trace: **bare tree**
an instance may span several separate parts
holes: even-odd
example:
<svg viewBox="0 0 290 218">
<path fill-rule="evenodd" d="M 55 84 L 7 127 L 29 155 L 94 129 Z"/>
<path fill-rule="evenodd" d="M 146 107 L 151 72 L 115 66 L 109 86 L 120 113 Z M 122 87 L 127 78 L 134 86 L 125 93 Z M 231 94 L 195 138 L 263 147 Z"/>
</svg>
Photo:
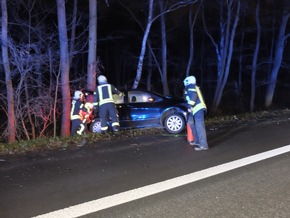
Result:
<svg viewBox="0 0 290 218">
<path fill-rule="evenodd" d="M 233 51 L 233 47 L 236 30 L 238 24 L 240 11 L 240 0 L 236 1 L 237 0 L 230 0 L 225 2 L 222 0 L 219 1 L 220 7 L 220 18 L 219 22 L 220 26 L 220 30 L 219 43 L 216 42 L 212 34 L 210 34 L 206 26 L 205 21 L 205 15 L 203 12 L 203 19 L 205 30 L 215 48 L 217 59 L 217 82 L 213 102 L 211 108 L 211 112 L 215 113 L 220 103 L 222 97 L 223 91 L 227 81 L 229 74 Z M 224 8 L 224 3 L 226 4 Z"/>
<path fill-rule="evenodd" d="M 138 87 L 140 79 L 141 79 L 143 65 L 144 57 L 146 50 L 146 46 L 147 40 L 150 30 L 153 20 L 153 6 L 154 0 L 147 0 L 149 1 L 148 10 L 148 15 L 146 28 L 144 33 L 142 42 L 141 51 L 139 57 L 139 61 L 138 61 L 136 77 L 133 84 L 132 88 L 135 89 Z"/>
<path fill-rule="evenodd" d="M 256 22 L 257 32 L 256 41 L 256 45 L 253 57 L 252 69 L 251 78 L 251 93 L 250 108 L 250 112 L 253 112 L 255 103 L 256 84 L 256 80 L 257 62 L 260 45 L 261 32 L 260 13 L 260 0 L 258 0 L 256 7 Z"/>
<path fill-rule="evenodd" d="M 147 67 L 148 65 L 147 70 L 147 90 L 151 90 L 151 82 L 153 66 L 152 61 L 153 52 L 149 51 L 151 52 L 148 52 L 148 62 Z M 147 43 L 148 49 L 151 50 L 151 48 L 150 44 L 151 44 L 150 40 L 148 40 Z"/>
<path fill-rule="evenodd" d="M 145 28 L 141 47 L 141 51 L 139 57 L 137 68 L 136 76 L 132 87 L 133 89 L 137 88 L 141 79 L 143 66 L 144 58 L 146 51 L 146 45 L 150 30 L 153 22 L 159 18 L 161 16 L 167 13 L 177 10 L 182 7 L 184 7 L 188 5 L 193 4 L 197 2 L 197 0 L 176 1 L 172 1 L 174 2 L 167 8 L 163 8 L 163 11 L 155 16 L 153 16 L 154 6 L 154 1 L 152 0 L 148 0 L 149 4 L 148 5 L 148 14 L 146 28 Z M 164 75 L 162 70 L 160 73 L 162 82 L 166 81 L 167 84 L 167 71 L 167 69 Z M 140 24 L 131 11 L 129 9 L 129 11 L 136 21 Z M 163 83 L 163 87 L 164 85 L 166 90 L 166 84 Z M 165 79 L 163 79 L 163 75 L 166 77 Z M 142 28 L 143 29 L 142 25 L 140 25 Z"/>
<path fill-rule="evenodd" d="M 1 0 L 2 24 L 1 30 L 2 52 L 2 57 L 4 68 L 5 74 L 5 78 L 7 97 L 7 113 L 8 123 L 7 127 L 8 133 L 7 132 L 8 138 L 7 136 L 8 143 L 12 143 L 15 142 L 15 136 L 16 132 L 15 123 L 14 99 L 14 93 L 11 76 L 11 75 L 8 52 L 8 36 L 7 31 L 8 21 L 7 4 L 6 0 Z"/>
<path fill-rule="evenodd" d="M 55 113 L 56 108 L 53 107 L 54 101 L 53 97 L 53 92 L 55 89 L 55 83 L 52 76 L 49 81 L 45 81 L 42 85 L 38 84 L 38 78 L 35 74 L 34 68 L 35 70 L 40 64 L 43 70 L 46 71 L 46 63 L 48 59 L 53 60 L 53 58 L 49 56 L 49 51 L 39 56 L 38 53 L 32 54 L 26 53 L 27 46 L 17 44 L 11 41 L 9 45 L 10 51 L 10 63 L 13 70 L 13 77 L 17 79 L 17 85 L 14 90 L 14 98 L 16 125 L 16 138 L 20 140 L 24 138 L 28 139 L 34 139 L 39 136 L 39 137 L 44 136 L 45 132 L 52 123 L 52 114 Z M 49 67 L 53 68 L 54 64 L 49 64 Z M 50 84 L 47 86 L 44 84 Z"/>
<path fill-rule="evenodd" d="M 278 36 L 276 40 L 275 46 L 274 57 L 274 61 L 271 70 L 268 82 L 266 89 L 265 100 L 265 107 L 268 108 L 273 105 L 272 104 L 273 98 L 276 86 L 277 78 L 279 70 L 281 66 L 286 40 L 290 37 L 290 33 L 286 33 L 286 30 L 290 15 L 290 5 L 289 1 L 283 1 L 283 9 L 282 16 L 280 24 Z"/>
<path fill-rule="evenodd" d="M 197 17 L 199 10 L 199 6 L 198 9 L 195 13 L 194 18 L 193 15 L 193 5 L 190 5 L 189 14 L 189 31 L 190 35 L 189 44 L 190 44 L 189 49 L 189 57 L 186 72 L 186 77 L 189 76 L 190 71 L 192 63 L 194 59 L 194 27 Z"/>
<path fill-rule="evenodd" d="M 72 24 L 72 26 L 70 39 L 69 54 L 70 52 L 69 61 L 70 66 L 72 65 L 73 55 L 73 54 L 75 50 L 75 43 L 76 33 L 77 15 L 78 7 L 77 9 L 78 0 L 74 0 L 73 7 Z"/>
<path fill-rule="evenodd" d="M 161 80 L 162 78 L 163 90 L 163 94 L 165 95 L 169 95 L 169 90 L 167 78 L 167 42 L 166 29 L 165 16 L 163 12 L 164 10 L 163 0 L 158 0 L 160 11 L 161 16 L 160 17 L 161 35 L 161 51 L 162 75 Z"/>
<path fill-rule="evenodd" d="M 69 136 L 70 134 L 70 120 L 71 98 L 70 94 L 69 75 L 69 64 L 68 43 L 67 32 L 66 19 L 65 0 L 57 0 L 57 4 L 58 24 L 59 37 L 60 49 L 60 63 L 61 79 L 62 101 L 62 121 L 61 136 Z"/>
<path fill-rule="evenodd" d="M 15 138 L 19 140 L 28 139 L 33 139 L 44 136 L 51 128 L 52 122 L 56 123 L 57 117 L 53 120 L 52 115 L 58 115 L 58 108 L 53 106 L 57 104 L 57 98 L 54 103 L 53 95 L 56 88 L 55 78 L 46 72 L 55 71 L 57 64 L 59 54 L 51 51 L 56 48 L 55 37 L 58 35 L 53 32 L 43 34 L 47 31 L 48 24 L 44 25 L 45 18 L 48 11 L 44 10 L 40 14 L 37 6 L 33 0 L 26 3 L 24 7 L 16 7 L 25 3 L 22 1 L 17 1 L 17 5 L 11 10 L 11 24 L 21 23 L 12 29 L 16 32 L 22 34 L 12 34 L 8 44 L 9 52 L 9 62 L 11 74 L 11 78 L 15 83 L 13 89 L 15 124 Z M 19 16 L 18 10 L 21 10 L 22 16 Z M 8 97 L 1 95 L 2 100 Z M 53 131 L 56 132 L 56 124 Z M 11 5 L 16 2 L 10 1 Z M 29 18 L 26 18 L 24 14 Z"/>
<path fill-rule="evenodd" d="M 89 47 L 88 51 L 87 80 L 87 88 L 90 90 L 95 90 L 96 84 L 96 80 L 97 60 L 97 0 L 89 0 Z"/>
</svg>

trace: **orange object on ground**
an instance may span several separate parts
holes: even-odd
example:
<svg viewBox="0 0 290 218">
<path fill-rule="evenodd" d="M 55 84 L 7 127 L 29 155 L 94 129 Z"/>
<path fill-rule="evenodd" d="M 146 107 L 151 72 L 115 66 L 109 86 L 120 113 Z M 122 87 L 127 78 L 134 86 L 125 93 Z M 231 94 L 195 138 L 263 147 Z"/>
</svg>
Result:
<svg viewBox="0 0 290 218">
<path fill-rule="evenodd" d="M 193 142 L 194 140 L 194 136 L 190 127 L 190 125 L 191 124 L 187 123 L 187 141 L 189 142 Z"/>
</svg>

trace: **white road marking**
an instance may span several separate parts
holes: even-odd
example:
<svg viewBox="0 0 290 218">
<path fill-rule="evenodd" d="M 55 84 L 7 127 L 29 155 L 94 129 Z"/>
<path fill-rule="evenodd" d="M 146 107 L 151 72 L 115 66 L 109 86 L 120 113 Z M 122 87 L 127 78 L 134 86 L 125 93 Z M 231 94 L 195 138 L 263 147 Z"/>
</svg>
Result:
<svg viewBox="0 0 290 218">
<path fill-rule="evenodd" d="M 159 193 L 168 190 L 200 180 L 232 170 L 238 168 L 269 158 L 289 152 L 290 152 L 290 145 L 282 147 L 261 153 L 254 155 L 230 162 L 199 171 L 153 184 L 135 189 L 120 193 L 105 197 L 95 200 L 72 206 L 62 209 L 45 214 L 34 217 L 36 218 L 67 218 L 83 216 L 92 213 L 115 206 L 135 200 Z"/>
</svg>

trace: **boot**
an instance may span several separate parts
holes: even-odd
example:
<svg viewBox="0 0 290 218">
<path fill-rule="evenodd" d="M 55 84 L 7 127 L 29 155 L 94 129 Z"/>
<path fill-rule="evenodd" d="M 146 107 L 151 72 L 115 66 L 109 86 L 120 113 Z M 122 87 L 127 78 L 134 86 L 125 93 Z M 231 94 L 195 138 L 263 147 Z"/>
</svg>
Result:
<svg viewBox="0 0 290 218">
<path fill-rule="evenodd" d="M 113 132 L 115 133 L 119 132 L 119 126 L 113 126 Z"/>
</svg>

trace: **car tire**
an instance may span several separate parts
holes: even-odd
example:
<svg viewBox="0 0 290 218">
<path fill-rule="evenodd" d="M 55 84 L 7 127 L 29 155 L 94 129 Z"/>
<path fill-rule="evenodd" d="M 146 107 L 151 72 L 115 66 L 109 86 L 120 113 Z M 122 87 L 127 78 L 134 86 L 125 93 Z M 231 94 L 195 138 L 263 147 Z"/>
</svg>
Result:
<svg viewBox="0 0 290 218">
<path fill-rule="evenodd" d="M 164 126 L 166 131 L 172 134 L 178 134 L 182 132 L 184 130 L 185 126 L 185 120 L 182 115 L 174 113 L 175 114 L 171 114 L 167 115 L 164 121 Z"/>
<path fill-rule="evenodd" d="M 90 131 L 93 133 L 101 133 L 101 120 L 98 118 L 93 121 L 92 122 L 90 125 Z"/>
</svg>

